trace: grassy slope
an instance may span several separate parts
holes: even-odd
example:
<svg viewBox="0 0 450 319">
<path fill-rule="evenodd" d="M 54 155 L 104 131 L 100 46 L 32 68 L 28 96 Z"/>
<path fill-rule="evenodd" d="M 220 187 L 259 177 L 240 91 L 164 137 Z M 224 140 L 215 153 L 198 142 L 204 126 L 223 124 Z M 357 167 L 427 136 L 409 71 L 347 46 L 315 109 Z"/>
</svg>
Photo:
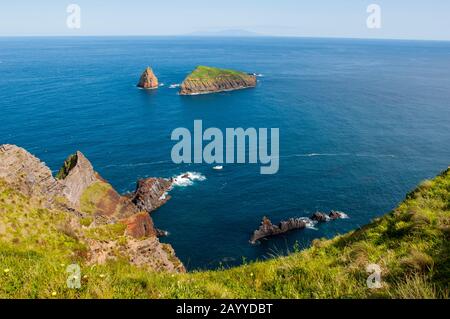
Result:
<svg viewBox="0 0 450 319">
<path fill-rule="evenodd" d="M 213 80 L 222 77 L 229 77 L 244 78 L 250 76 L 246 73 L 233 70 L 216 68 L 212 67 L 203 66 L 199 66 L 188 76 L 187 80 L 203 80 L 201 81 L 209 80 Z"/>
<path fill-rule="evenodd" d="M 448 297 L 450 272 L 449 250 L 450 202 L 450 170 L 430 181 L 426 181 L 392 212 L 362 228 L 330 240 L 316 240 L 310 249 L 263 262 L 256 262 L 232 269 L 182 274 L 151 273 L 131 266 L 123 261 L 112 262 L 106 265 L 86 266 L 83 260 L 83 244 L 78 242 L 77 237 L 60 226 L 60 221 L 69 218 L 66 213 L 39 209 L 37 203 L 33 203 L 0 183 L 0 297 L 87 298 L 109 298 L 113 297 L 138 298 L 197 298 L 212 297 L 239 298 L 243 297 L 278 298 L 356 298 L 360 297 L 423 298 Z M 82 287 L 78 290 L 66 288 L 66 264 L 78 262 L 82 268 Z M 379 289 L 368 289 L 366 285 L 367 274 L 365 268 L 370 262 L 381 265 L 383 286 Z"/>
</svg>

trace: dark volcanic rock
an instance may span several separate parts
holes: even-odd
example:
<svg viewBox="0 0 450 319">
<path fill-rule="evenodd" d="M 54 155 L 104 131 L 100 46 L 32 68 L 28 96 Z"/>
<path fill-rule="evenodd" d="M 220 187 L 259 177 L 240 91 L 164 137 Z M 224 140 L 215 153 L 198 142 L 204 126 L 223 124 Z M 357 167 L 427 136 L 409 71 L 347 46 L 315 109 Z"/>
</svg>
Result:
<svg viewBox="0 0 450 319">
<path fill-rule="evenodd" d="M 291 218 L 286 221 L 281 221 L 279 225 L 273 225 L 268 217 L 264 217 L 258 230 L 256 230 L 250 240 L 252 244 L 261 239 L 267 237 L 277 235 L 288 232 L 288 231 L 298 229 L 302 229 L 306 227 L 306 224 L 304 220 L 300 218 Z"/>
<path fill-rule="evenodd" d="M 311 221 L 312 220 L 320 222 L 324 222 L 328 221 L 328 216 L 324 213 L 319 212 L 315 212 L 311 217 Z"/>
<path fill-rule="evenodd" d="M 148 178 L 139 180 L 137 184 L 136 190 L 132 196 L 132 202 L 141 210 L 145 211 L 150 212 L 158 208 L 170 199 L 170 196 L 166 195 L 166 192 L 170 189 L 172 185 L 172 181 L 170 179 L 156 178 Z"/>
<path fill-rule="evenodd" d="M 337 211 L 331 211 L 329 215 L 329 217 L 332 221 L 333 220 L 337 219 L 342 218 L 342 213 Z"/>
<path fill-rule="evenodd" d="M 342 218 L 346 218 L 346 215 L 344 213 L 336 211 L 331 211 L 329 215 L 321 212 L 317 212 L 312 215 L 310 219 L 306 218 L 291 218 L 287 220 L 281 222 L 277 225 L 272 224 L 270 220 L 266 217 L 264 217 L 259 228 L 254 231 L 253 235 L 249 241 L 253 244 L 260 239 L 271 236 L 279 235 L 285 233 L 289 231 L 298 229 L 302 229 L 312 224 L 325 222 Z"/>
</svg>

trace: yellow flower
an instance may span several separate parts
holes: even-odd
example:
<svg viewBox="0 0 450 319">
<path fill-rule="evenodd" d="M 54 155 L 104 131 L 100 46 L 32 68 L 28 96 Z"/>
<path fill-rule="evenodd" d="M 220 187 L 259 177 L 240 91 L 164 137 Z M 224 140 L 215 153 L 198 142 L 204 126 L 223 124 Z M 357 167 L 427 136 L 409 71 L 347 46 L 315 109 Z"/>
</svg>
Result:
<svg viewBox="0 0 450 319">
<path fill-rule="evenodd" d="M 99 278 L 104 278 L 106 276 L 103 274 L 98 275 L 101 277 Z"/>
<path fill-rule="evenodd" d="M 6 268 L 5 270 L 4 268 L 4 273 L 6 273 L 10 272 L 10 269 Z"/>
<path fill-rule="evenodd" d="M 87 279 L 88 277 L 89 276 L 85 275 L 84 274 L 83 279 Z"/>
<path fill-rule="evenodd" d="M 54 290 L 52 293 L 52 296 L 56 296 L 57 294 Z"/>
<path fill-rule="evenodd" d="M 63 267 L 66 265 L 63 263 L 61 263 L 60 266 Z"/>
</svg>

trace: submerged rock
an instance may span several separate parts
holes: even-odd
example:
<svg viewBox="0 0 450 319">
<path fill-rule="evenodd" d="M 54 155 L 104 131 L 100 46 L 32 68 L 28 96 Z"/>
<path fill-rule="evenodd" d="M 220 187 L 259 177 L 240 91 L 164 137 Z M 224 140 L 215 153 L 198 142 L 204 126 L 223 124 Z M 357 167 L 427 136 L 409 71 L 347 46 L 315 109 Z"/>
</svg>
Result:
<svg viewBox="0 0 450 319">
<path fill-rule="evenodd" d="M 324 222 L 328 221 L 329 218 L 328 217 L 325 213 L 320 212 L 316 212 L 311 216 L 311 220 L 319 222 Z"/>
<path fill-rule="evenodd" d="M 311 220 L 319 222 L 326 222 L 332 220 L 340 219 L 341 218 L 346 218 L 343 216 L 347 216 L 343 213 L 338 211 L 331 211 L 328 215 L 325 213 L 320 212 L 316 212 L 311 216 Z"/>
<path fill-rule="evenodd" d="M 329 218 L 332 220 L 343 218 L 344 218 L 345 214 L 341 212 L 337 211 L 331 211 L 329 215 Z"/>
<path fill-rule="evenodd" d="M 182 82 L 180 90 L 180 95 L 192 95 L 214 93 L 218 92 L 235 90 L 253 87 L 258 83 L 255 75 L 237 71 L 203 66 L 199 66 Z"/>
<path fill-rule="evenodd" d="M 158 87 L 158 80 L 153 71 L 150 67 L 147 67 L 146 69 L 141 76 L 138 84 L 137 85 L 138 87 L 146 89 L 154 89 Z"/>
</svg>

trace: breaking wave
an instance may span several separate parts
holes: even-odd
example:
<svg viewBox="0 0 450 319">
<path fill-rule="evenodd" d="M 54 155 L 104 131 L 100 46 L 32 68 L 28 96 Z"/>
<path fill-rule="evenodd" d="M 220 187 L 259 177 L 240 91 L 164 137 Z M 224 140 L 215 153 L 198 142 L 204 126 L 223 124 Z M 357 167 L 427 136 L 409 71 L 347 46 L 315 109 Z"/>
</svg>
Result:
<svg viewBox="0 0 450 319">
<path fill-rule="evenodd" d="M 340 216 L 339 218 L 342 219 L 349 219 L 350 217 L 346 214 L 342 212 L 339 212 Z"/>
<path fill-rule="evenodd" d="M 184 187 L 193 185 L 195 181 L 202 181 L 206 180 L 206 177 L 200 173 L 196 172 L 188 172 L 180 174 L 174 177 L 173 178 L 173 186 Z"/>
<path fill-rule="evenodd" d="M 316 221 L 314 221 L 307 217 L 302 217 L 298 219 L 303 220 L 301 221 L 305 222 L 305 227 L 309 229 L 317 230 L 319 230 L 315 227 L 318 222 Z"/>
</svg>

